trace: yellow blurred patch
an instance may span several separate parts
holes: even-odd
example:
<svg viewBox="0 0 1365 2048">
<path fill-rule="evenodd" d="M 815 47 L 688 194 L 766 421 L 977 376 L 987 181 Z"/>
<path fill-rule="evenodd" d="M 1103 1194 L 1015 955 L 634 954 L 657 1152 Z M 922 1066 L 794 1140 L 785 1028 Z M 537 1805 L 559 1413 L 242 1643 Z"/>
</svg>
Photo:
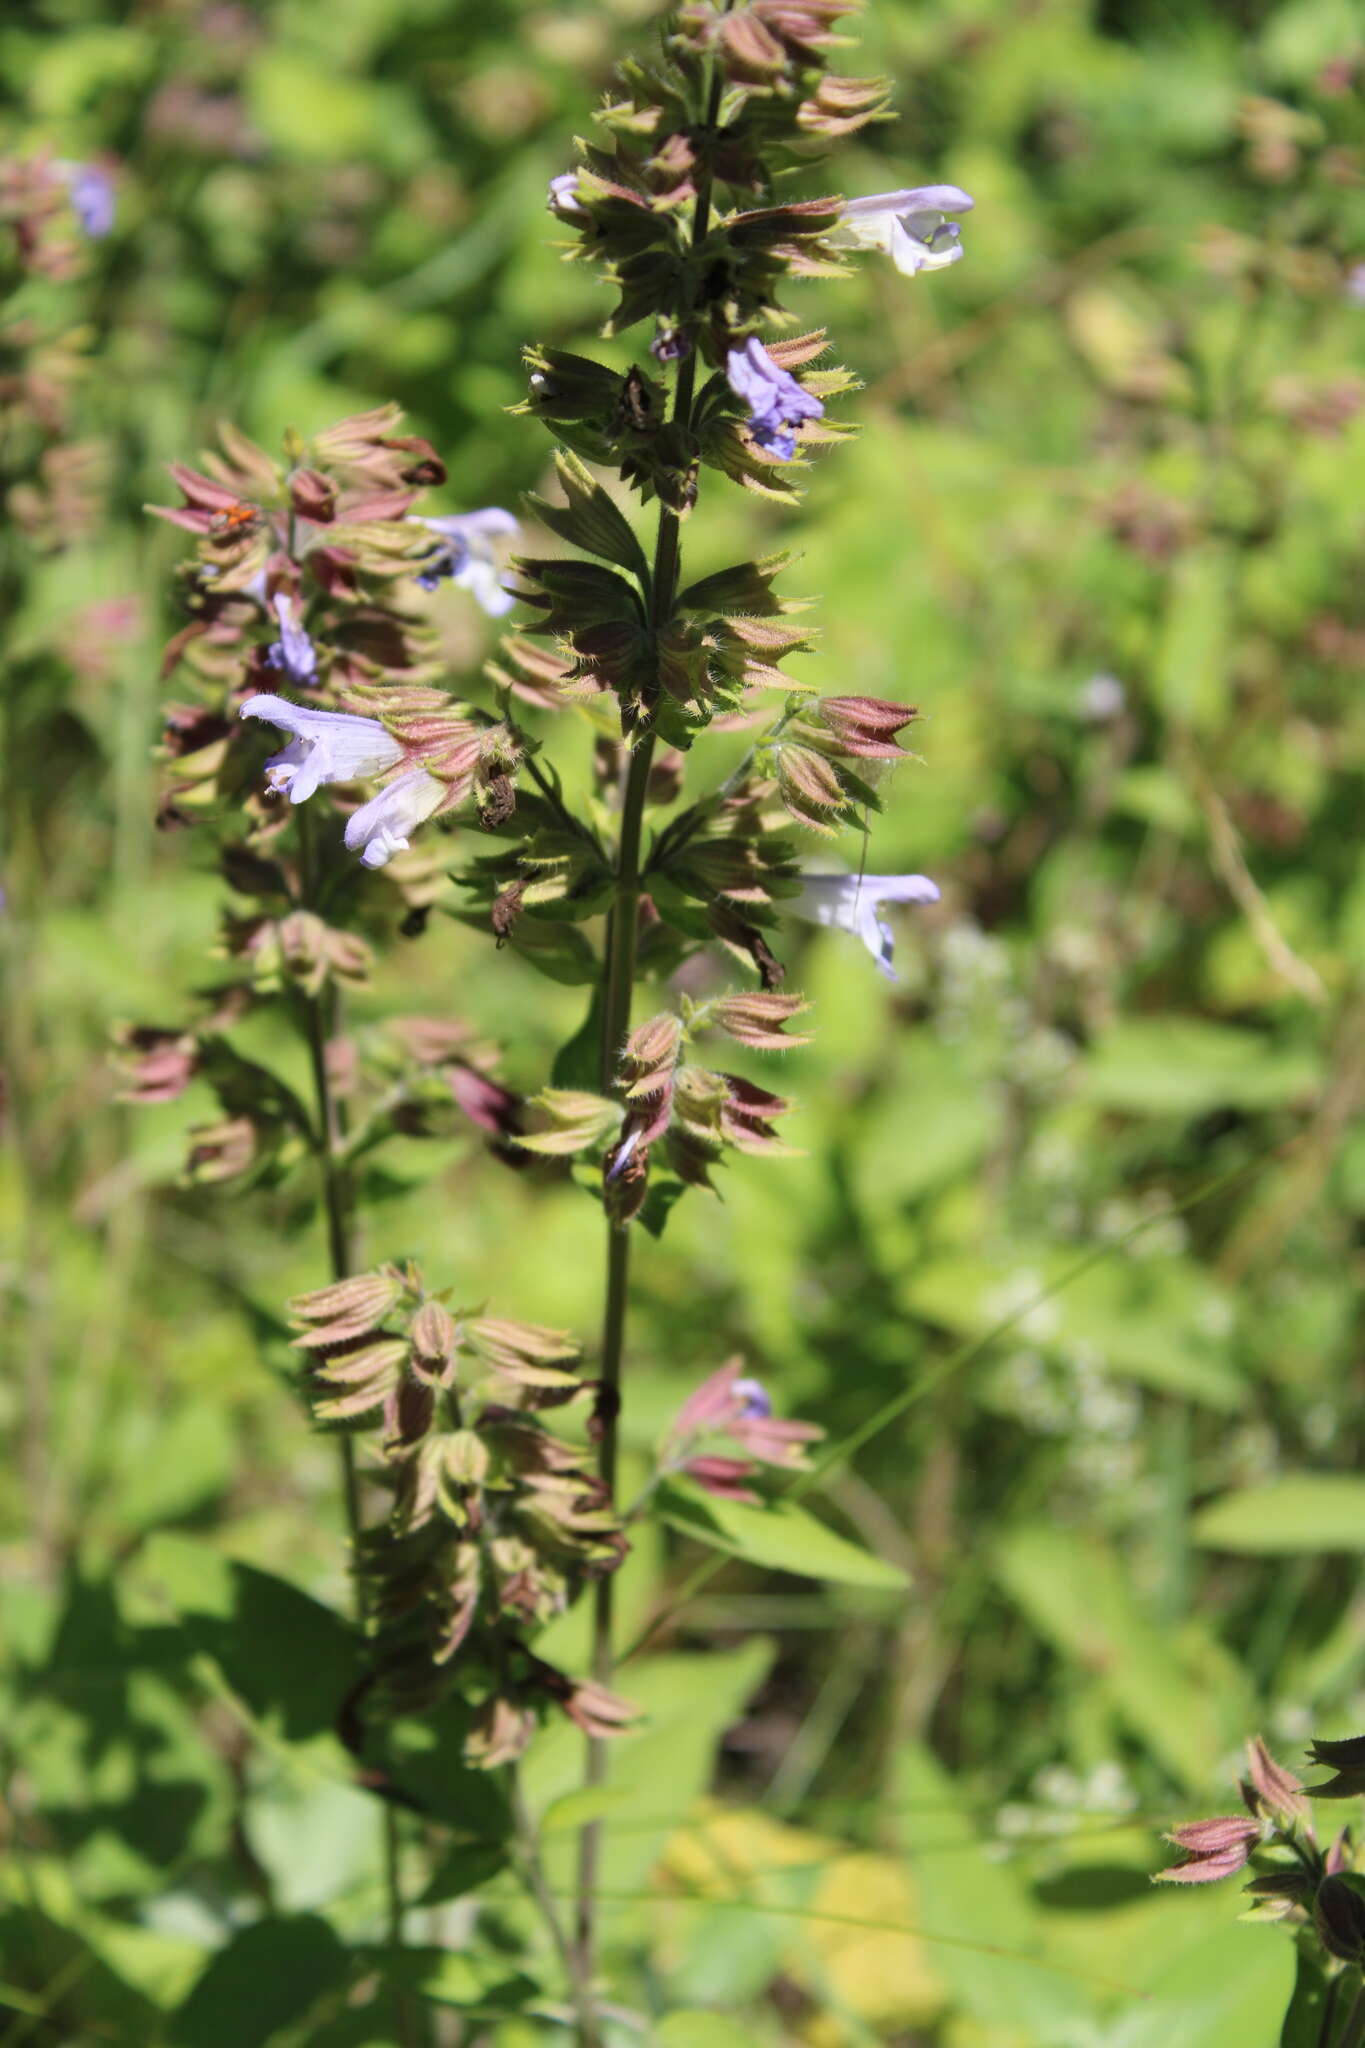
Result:
<svg viewBox="0 0 1365 2048">
<path fill-rule="evenodd" d="M 688 1894 L 720 1902 L 727 1897 L 772 1903 L 791 1930 L 779 1946 L 780 1967 L 823 2009 L 803 2030 L 814 2048 L 839 2048 L 845 2038 L 838 2015 L 842 2009 L 871 2026 L 890 2029 L 929 2022 L 943 2009 L 946 1992 L 915 1932 L 917 1901 L 910 1873 L 897 1859 L 788 1826 L 753 1809 L 729 1810 L 716 1806 L 674 1835 L 665 1854 L 661 1873 Z M 810 1891 L 801 1909 L 790 1905 L 790 1879 L 803 1868 L 809 1872 Z M 781 1873 L 786 1881 L 780 1889 L 770 1881 Z"/>
</svg>

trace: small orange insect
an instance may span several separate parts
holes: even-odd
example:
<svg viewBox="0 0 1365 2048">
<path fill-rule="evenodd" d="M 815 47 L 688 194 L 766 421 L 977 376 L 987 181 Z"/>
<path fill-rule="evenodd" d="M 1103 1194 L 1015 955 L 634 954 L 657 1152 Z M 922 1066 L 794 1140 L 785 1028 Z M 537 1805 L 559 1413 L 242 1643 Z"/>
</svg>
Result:
<svg viewBox="0 0 1365 2048">
<path fill-rule="evenodd" d="M 215 535 L 239 537 L 245 535 L 262 521 L 263 515 L 257 507 L 238 501 L 214 516 L 210 529 Z"/>
</svg>

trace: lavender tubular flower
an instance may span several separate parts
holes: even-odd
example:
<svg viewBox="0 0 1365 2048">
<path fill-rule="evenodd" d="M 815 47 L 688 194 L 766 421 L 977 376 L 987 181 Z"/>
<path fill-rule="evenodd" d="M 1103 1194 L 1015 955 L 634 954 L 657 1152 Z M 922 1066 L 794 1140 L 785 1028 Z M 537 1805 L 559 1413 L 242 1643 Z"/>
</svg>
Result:
<svg viewBox="0 0 1365 2048">
<path fill-rule="evenodd" d="M 280 637 L 267 648 L 265 659 L 269 666 L 284 673 L 295 686 L 305 687 L 317 680 L 317 654 L 309 634 L 295 616 L 295 601 L 289 594 L 281 593 L 274 597 L 272 604 L 280 629 Z"/>
<path fill-rule="evenodd" d="M 515 537 L 520 529 L 515 517 L 501 508 L 487 507 L 469 513 L 431 517 L 414 517 L 413 523 L 423 525 L 440 537 L 440 543 L 426 559 L 415 578 L 420 588 L 433 591 L 446 579 L 469 591 L 489 616 L 498 617 L 509 611 L 517 601 L 500 580 L 496 541 Z"/>
<path fill-rule="evenodd" d="M 907 276 L 948 267 L 962 259 L 961 230 L 948 216 L 973 210 L 974 200 L 957 186 L 944 184 L 871 195 L 849 202 L 828 240 L 836 247 L 876 250 L 889 255 L 899 272 Z"/>
<path fill-rule="evenodd" d="M 114 183 L 108 171 L 98 163 L 66 163 L 58 167 L 67 182 L 71 206 L 82 232 L 91 240 L 103 239 L 112 231 L 116 216 L 116 199 Z"/>
<path fill-rule="evenodd" d="M 750 408 L 749 428 L 756 444 L 781 461 L 792 460 L 796 449 L 796 431 L 803 422 L 820 417 L 825 409 L 822 402 L 807 392 L 793 376 L 777 364 L 757 338 L 751 335 L 741 347 L 729 350 L 726 360 L 726 375 L 732 391 Z"/>
<path fill-rule="evenodd" d="M 897 979 L 892 962 L 895 935 L 878 913 L 884 903 L 932 904 L 940 899 L 940 888 L 926 876 L 916 874 L 901 876 L 806 875 L 799 895 L 787 906 L 796 917 L 828 927 L 844 930 L 861 939 L 882 973 L 892 981 Z"/>
<path fill-rule="evenodd" d="M 345 713 L 311 710 L 269 693 L 258 693 L 242 704 L 240 716 L 262 719 L 293 736 L 288 745 L 265 764 L 266 781 L 274 793 L 287 794 L 292 804 L 301 803 L 326 784 L 367 779 L 396 765 L 403 757 L 403 748 L 379 721 Z"/>
<path fill-rule="evenodd" d="M 344 834 L 346 848 L 359 853 L 364 865 L 372 869 L 384 866 L 395 853 L 409 849 L 411 832 L 433 814 L 446 795 L 446 785 L 419 767 L 390 783 L 350 818 Z"/>
</svg>

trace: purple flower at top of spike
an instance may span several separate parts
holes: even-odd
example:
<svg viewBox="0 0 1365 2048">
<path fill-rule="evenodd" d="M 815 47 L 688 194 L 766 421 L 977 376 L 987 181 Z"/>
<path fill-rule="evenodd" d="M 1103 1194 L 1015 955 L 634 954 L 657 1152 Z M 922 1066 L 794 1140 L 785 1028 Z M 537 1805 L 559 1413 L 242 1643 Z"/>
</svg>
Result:
<svg viewBox="0 0 1365 2048">
<path fill-rule="evenodd" d="M 825 409 L 821 401 L 806 391 L 794 376 L 779 366 L 756 337 L 750 336 L 741 347 L 729 350 L 726 361 L 726 376 L 732 390 L 750 409 L 749 427 L 756 445 L 783 461 L 792 460 L 796 449 L 796 431 L 803 422 L 820 417 Z"/>
<path fill-rule="evenodd" d="M 973 210 L 974 200 L 959 188 L 947 184 L 904 189 L 849 201 L 828 240 L 836 247 L 871 249 L 890 255 L 897 269 L 905 276 L 945 268 L 959 261 L 963 253 L 960 227 L 948 216 Z"/>
<path fill-rule="evenodd" d="M 878 914 L 883 903 L 934 903 L 941 897 L 937 884 L 923 875 L 889 876 L 867 875 L 808 875 L 803 876 L 801 892 L 788 906 L 797 918 L 846 931 L 861 939 L 882 973 L 893 982 L 897 978 L 892 964 L 894 937 L 890 927 Z"/>
<path fill-rule="evenodd" d="M 116 214 L 116 196 L 114 182 L 108 171 L 97 162 L 66 163 L 59 167 L 67 182 L 71 206 L 83 233 L 91 239 L 103 239 L 113 230 Z"/>
<path fill-rule="evenodd" d="M 494 506 L 463 514 L 413 518 L 415 523 L 423 525 L 439 537 L 440 544 L 424 559 L 415 578 L 420 588 L 434 591 L 443 579 L 469 590 L 489 616 L 502 616 L 517 602 L 500 580 L 496 542 L 519 533 L 519 522 L 509 513 Z"/>
<path fill-rule="evenodd" d="M 261 718 L 292 736 L 288 745 L 265 764 L 268 787 L 296 804 L 307 799 L 323 784 L 367 779 L 394 766 L 404 758 L 404 749 L 379 721 L 352 714 L 314 710 L 265 692 L 248 697 L 239 714 L 244 718 Z"/>
<path fill-rule="evenodd" d="M 770 1418 L 773 1412 L 771 1399 L 761 1381 L 755 1378 L 744 1377 L 734 1381 L 730 1391 L 733 1398 L 741 1404 L 737 1420 L 758 1420 Z"/>
<path fill-rule="evenodd" d="M 272 601 L 281 636 L 266 649 L 265 660 L 269 666 L 284 673 L 295 686 L 305 687 L 315 682 L 317 677 L 317 662 L 316 651 L 308 633 L 295 616 L 295 600 L 287 594 L 279 592 Z"/>
</svg>

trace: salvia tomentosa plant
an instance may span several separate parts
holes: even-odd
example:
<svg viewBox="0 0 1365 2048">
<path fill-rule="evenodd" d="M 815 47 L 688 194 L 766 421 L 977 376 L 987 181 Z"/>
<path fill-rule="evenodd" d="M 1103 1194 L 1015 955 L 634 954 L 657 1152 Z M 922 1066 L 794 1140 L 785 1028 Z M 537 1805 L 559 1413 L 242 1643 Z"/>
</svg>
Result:
<svg viewBox="0 0 1365 2048">
<path fill-rule="evenodd" d="M 1260 1736 L 1247 1744 L 1248 1774 L 1239 1784 L 1244 1812 L 1178 1825 L 1165 1838 L 1181 1852 L 1181 1862 L 1157 1874 L 1157 1882 L 1207 1884 L 1242 1871 L 1250 1872 L 1244 1891 L 1251 1901 L 1242 1918 L 1291 1928 L 1297 1955 L 1296 1983 L 1281 2039 L 1288 2044 L 1313 2044 L 1313 2048 L 1358 2048 L 1365 2039 L 1365 1876 L 1360 1869 L 1360 1848 L 1349 1826 L 1341 1826 L 1324 1848 L 1314 1827 L 1313 1800 L 1352 1800 L 1365 1796 L 1365 1737 L 1313 1741 L 1310 1762 L 1333 1773 L 1328 1779 L 1308 1787 L 1273 1758 Z"/>
<path fill-rule="evenodd" d="M 854 380 L 826 362 L 826 334 L 798 330 L 782 299 L 806 277 L 838 277 L 851 251 L 883 251 L 909 277 L 954 263 L 968 195 L 941 184 L 852 199 L 789 197 L 794 177 L 886 109 L 886 85 L 834 69 L 845 0 L 697 0 L 677 12 L 654 63 L 624 63 L 591 143 L 549 189 L 555 233 L 614 290 L 608 361 L 532 345 L 522 413 L 555 440 L 553 487 L 532 512 L 565 549 L 512 554 L 519 523 L 503 509 L 441 510 L 442 459 L 385 405 L 264 452 L 228 425 L 198 467 L 174 469 L 185 503 L 161 513 L 195 539 L 180 585 L 186 620 L 167 651 L 178 694 L 166 718 L 164 821 L 213 827 L 229 894 L 219 946 L 228 964 L 193 1023 L 123 1034 L 128 1093 L 154 1102 L 206 1081 L 221 1113 L 195 1135 L 185 1174 L 194 1183 L 320 1186 L 330 1265 L 323 1284 L 291 1304 L 301 1394 L 319 1431 L 337 1434 L 353 1556 L 359 1658 L 337 1725 L 382 1804 L 389 1843 L 389 1940 L 404 1936 L 399 1816 L 413 1806 L 392 1731 L 420 1716 L 456 1717 L 466 1765 L 513 1768 L 545 1713 L 564 1712 L 586 1732 L 588 1796 L 572 1918 L 554 1900 L 524 1827 L 520 1864 L 556 1942 L 582 2043 L 600 2040 L 603 1992 L 596 1951 L 597 1787 L 607 1775 L 607 1743 L 635 1714 L 615 1689 L 612 1584 L 634 1520 L 666 1486 L 743 1505 L 762 1469 L 799 1466 L 811 1428 L 774 1418 L 770 1393 L 734 1360 L 703 1380 L 665 1437 L 654 1482 L 634 1509 L 617 1499 L 617 1447 L 634 1239 L 739 1154 L 780 1154 L 785 1099 L 734 1071 L 717 1045 L 781 1051 L 807 1005 L 785 986 L 784 943 L 793 918 L 848 934 L 890 975 L 893 937 L 882 907 L 935 900 L 929 879 L 864 872 L 811 872 L 810 849 L 866 825 L 914 708 L 854 693 L 815 697 L 785 667 L 812 644 L 803 604 L 777 589 L 783 557 L 763 554 L 690 578 L 682 540 L 709 473 L 777 506 L 794 503 L 807 465 L 853 429 L 834 409 Z M 575 1176 L 604 1212 L 604 1308 L 599 1346 L 507 1317 L 511 1303 L 470 1303 L 468 1274 L 426 1278 L 361 1214 L 362 1169 L 388 1138 L 443 1130 L 461 1116 L 485 1133 L 496 1161 Z M 525 966 L 589 990 L 587 1021 L 529 1100 L 499 1079 L 495 1052 L 454 1015 L 348 1030 L 344 1005 L 396 928 L 416 934 L 447 901 L 453 866 L 459 916 Z M 434 620 L 448 581 L 496 617 L 520 602 L 525 616 L 481 674 L 453 687 Z M 307 1092 L 247 1054 L 240 1027 L 264 1005 L 291 1019 L 307 1051 Z M 591 1669 L 566 1673 L 536 1654 L 539 1629 L 582 1595 L 594 1603 Z M 710 729 L 747 734 L 747 751 L 722 776 L 701 744 Z M 574 806 L 560 764 L 591 759 L 593 793 Z M 675 971 L 703 954 L 713 965 L 673 993 Z"/>
</svg>

